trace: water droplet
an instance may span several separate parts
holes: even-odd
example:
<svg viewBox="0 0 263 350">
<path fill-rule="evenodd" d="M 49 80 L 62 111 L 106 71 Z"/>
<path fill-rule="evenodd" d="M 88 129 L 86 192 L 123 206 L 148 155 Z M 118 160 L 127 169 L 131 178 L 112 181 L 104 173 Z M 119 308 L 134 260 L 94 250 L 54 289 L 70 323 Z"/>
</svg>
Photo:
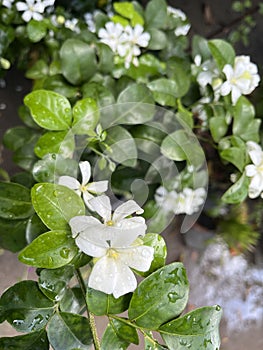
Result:
<svg viewBox="0 0 263 350">
<path fill-rule="evenodd" d="M 217 311 L 221 311 L 221 307 L 218 305 L 217 304 L 215 308 L 216 310 Z"/>
<path fill-rule="evenodd" d="M 169 301 L 173 303 L 177 301 L 178 299 L 178 294 L 175 292 L 170 292 L 168 295 Z"/>
<path fill-rule="evenodd" d="M 68 248 L 62 248 L 60 251 L 60 256 L 63 258 L 67 259 L 69 255 L 70 251 L 70 249 Z"/>
<path fill-rule="evenodd" d="M 68 204 L 72 199 L 72 197 L 70 196 L 68 197 L 66 197 L 65 200 Z"/>
<path fill-rule="evenodd" d="M 53 159 L 56 159 L 56 154 L 53 153 L 52 156 Z"/>
<path fill-rule="evenodd" d="M 95 278 L 95 282 L 100 283 L 102 282 L 102 278 L 100 276 L 96 276 Z"/>
<path fill-rule="evenodd" d="M 15 319 L 14 321 L 13 319 L 13 323 L 15 326 L 19 326 L 23 324 L 24 324 L 24 320 L 20 319 Z"/>
<path fill-rule="evenodd" d="M 144 258 L 148 258 L 152 255 L 151 254 L 149 250 L 145 248 L 145 249 L 142 250 L 142 253 L 141 253 Z"/>
<path fill-rule="evenodd" d="M 48 264 L 51 265 L 53 264 L 53 258 L 49 256 L 48 259 Z"/>
<path fill-rule="evenodd" d="M 58 192 L 56 189 L 54 192 L 53 190 L 53 194 L 56 198 L 57 197 L 59 193 Z"/>
<path fill-rule="evenodd" d="M 36 316 L 33 320 L 30 326 L 30 329 L 31 331 L 37 329 L 35 328 L 39 328 L 37 326 L 42 324 L 44 320 L 44 317 L 40 314 Z"/>
<path fill-rule="evenodd" d="M 186 346 L 187 345 L 187 341 L 184 339 L 180 339 L 179 341 L 180 345 Z"/>
<path fill-rule="evenodd" d="M 5 103 L 0 103 L 0 110 L 5 110 L 7 106 Z"/>
</svg>

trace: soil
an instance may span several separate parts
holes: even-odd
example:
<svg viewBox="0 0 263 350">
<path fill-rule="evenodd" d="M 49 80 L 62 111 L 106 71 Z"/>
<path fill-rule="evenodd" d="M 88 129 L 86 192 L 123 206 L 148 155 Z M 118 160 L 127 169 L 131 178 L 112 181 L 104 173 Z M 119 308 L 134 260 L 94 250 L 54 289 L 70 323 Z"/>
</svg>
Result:
<svg viewBox="0 0 263 350">
<path fill-rule="evenodd" d="M 251 265 L 243 255 L 237 259 L 227 254 L 223 244 L 217 242 L 211 247 L 206 245 L 206 241 L 214 234 L 210 232 L 204 231 L 196 226 L 183 237 L 172 229 L 165 234 L 169 255 L 167 260 L 172 261 L 180 259 L 185 265 L 187 269 L 191 288 L 189 303 L 189 308 L 206 305 L 220 304 L 225 310 L 221 326 L 222 350 L 258 350 L 263 349 L 263 339 L 262 335 L 263 323 L 263 261 L 262 254 L 259 247 L 256 264 Z M 191 34 L 198 34 L 208 37 L 220 37 L 225 38 L 229 30 L 234 27 L 234 22 L 238 15 L 232 11 L 230 4 L 234 1 L 222 0 L 195 0 L 191 1 L 178 0 L 169 2 L 171 6 L 182 9 L 187 15 L 192 25 Z M 31 82 L 23 78 L 23 74 L 11 69 L 4 80 L 0 80 L 0 141 L 6 129 L 21 123 L 17 113 L 17 108 L 22 102 L 23 97 L 31 88 Z M 33 270 L 18 262 L 17 255 L 7 251 L 0 251 L 0 295 L 7 288 L 21 280 L 27 279 L 37 279 Z M 238 54 L 247 54 L 251 56 L 253 62 L 257 63 L 261 72 L 263 65 L 262 49 L 263 45 L 263 20 L 256 16 L 257 24 L 250 34 L 250 43 L 247 48 L 240 44 L 235 47 Z M 2 167 L 12 173 L 17 172 L 17 167 L 11 162 L 11 153 L 7 150 L 3 150 L 2 157 Z M 17 334 L 12 327 L 6 323 L 0 324 L 0 336 L 13 336 Z M 101 334 L 105 326 L 105 318 L 97 321 Z M 132 346 L 128 349 L 143 349 L 143 347 Z M 252 1 L 254 7 L 261 1 Z M 224 292 L 227 288 L 229 290 L 228 294 Z M 229 275 L 231 270 L 234 275 Z"/>
</svg>

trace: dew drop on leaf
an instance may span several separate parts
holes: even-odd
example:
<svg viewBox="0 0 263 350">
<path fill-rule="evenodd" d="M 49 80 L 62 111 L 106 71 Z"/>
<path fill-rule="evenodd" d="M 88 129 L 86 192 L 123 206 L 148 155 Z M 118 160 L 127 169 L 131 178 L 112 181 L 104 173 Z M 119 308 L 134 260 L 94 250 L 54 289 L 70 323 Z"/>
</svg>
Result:
<svg viewBox="0 0 263 350">
<path fill-rule="evenodd" d="M 68 248 L 62 248 L 60 251 L 60 256 L 63 258 L 67 259 L 69 255 L 70 251 L 70 249 Z"/>
</svg>

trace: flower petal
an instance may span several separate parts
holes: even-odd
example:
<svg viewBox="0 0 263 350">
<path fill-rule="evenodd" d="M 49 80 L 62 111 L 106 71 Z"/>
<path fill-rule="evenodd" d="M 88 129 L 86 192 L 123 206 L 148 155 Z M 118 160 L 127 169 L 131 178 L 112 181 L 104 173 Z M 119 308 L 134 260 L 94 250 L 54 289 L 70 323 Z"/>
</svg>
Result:
<svg viewBox="0 0 263 350">
<path fill-rule="evenodd" d="M 108 181 L 106 180 L 104 181 L 93 182 L 87 185 L 87 190 L 90 192 L 95 193 L 93 194 L 98 194 L 106 192 L 108 188 Z"/>
<path fill-rule="evenodd" d="M 102 225 L 100 221 L 97 219 L 91 216 L 76 216 L 72 218 L 71 218 L 69 222 L 69 224 L 71 228 L 73 238 L 74 238 L 79 234 L 92 228 Z M 97 236 L 97 235 L 95 232 L 94 237 L 98 237 Z M 96 242 L 96 238 L 95 239 Z"/>
<path fill-rule="evenodd" d="M 252 179 L 249 185 L 249 191 L 248 196 L 253 199 L 259 196 L 263 190 L 263 176 L 259 173 L 257 173 Z"/>
<path fill-rule="evenodd" d="M 113 217 L 113 221 L 117 222 L 134 213 L 142 214 L 143 213 L 143 209 L 133 200 L 130 200 L 120 205 L 114 212 Z"/>
<path fill-rule="evenodd" d="M 83 198 L 84 202 L 87 207 L 88 208 L 92 211 L 95 211 L 93 207 L 90 204 L 90 200 L 95 197 L 87 191 L 84 191 L 83 194 Z"/>
<path fill-rule="evenodd" d="M 79 167 L 81 172 L 82 178 L 82 185 L 84 185 L 88 184 L 91 174 L 91 167 L 89 162 L 87 161 L 83 161 L 79 163 Z"/>
<path fill-rule="evenodd" d="M 25 22 L 29 22 L 31 20 L 33 13 L 29 10 L 25 11 L 22 15 L 22 17 Z"/>
<path fill-rule="evenodd" d="M 104 256 L 107 252 L 108 247 L 105 242 L 105 247 L 104 247 L 100 245 L 94 244 L 89 240 L 87 240 L 85 235 L 83 232 L 76 237 L 75 242 L 81 251 L 90 256 L 95 257 L 100 257 Z"/>
<path fill-rule="evenodd" d="M 123 264 L 119 261 L 117 259 L 116 264 L 117 270 L 115 283 L 113 291 L 113 295 L 115 298 L 119 298 L 119 297 L 135 290 L 137 286 L 137 281 L 134 275 L 134 274 L 127 265 Z"/>
<path fill-rule="evenodd" d="M 260 150 L 251 150 L 250 152 L 249 150 L 249 155 L 252 161 L 256 166 L 260 166 L 260 165 L 263 161 L 263 154 L 262 150 L 258 151 Z"/>
<path fill-rule="evenodd" d="M 154 249 L 155 248 L 143 245 L 141 246 L 128 248 L 124 248 L 120 250 L 121 254 L 120 253 L 120 258 L 122 262 L 130 267 L 135 269 L 139 271 L 148 271 L 151 265 L 154 255 Z"/>
<path fill-rule="evenodd" d="M 72 177 L 68 176 L 60 176 L 58 180 L 58 184 L 61 185 L 65 186 L 73 190 L 77 190 L 79 189 L 81 185 L 80 185 L 79 181 Z"/>
<path fill-rule="evenodd" d="M 89 287 L 103 292 L 107 294 L 112 294 L 114 290 L 116 284 L 117 274 L 118 273 L 116 264 L 114 259 L 109 258 L 105 256 L 96 262 L 92 270 L 89 278 L 88 285 Z"/>
<path fill-rule="evenodd" d="M 256 169 L 255 165 L 251 164 L 249 166 L 248 164 L 245 168 L 245 170 L 246 176 L 251 177 L 255 176 L 257 172 L 257 167 Z"/>
<path fill-rule="evenodd" d="M 17 2 L 16 5 L 17 10 L 20 11 L 24 11 L 28 10 L 28 5 L 24 2 Z"/>
<path fill-rule="evenodd" d="M 131 245 L 135 240 L 138 236 L 144 236 L 144 235 L 146 231 L 147 227 L 145 223 L 145 219 L 141 217 L 131 217 L 133 218 L 124 219 L 119 222 L 118 222 L 117 226 L 110 227 L 112 230 L 112 234 L 110 239 L 111 241 L 111 246 L 114 247 L 127 247 Z"/>
<path fill-rule="evenodd" d="M 90 204 L 94 209 L 104 220 L 106 222 L 111 220 L 111 206 L 109 197 L 105 196 L 107 195 L 103 195 L 94 198 L 90 200 Z"/>
</svg>

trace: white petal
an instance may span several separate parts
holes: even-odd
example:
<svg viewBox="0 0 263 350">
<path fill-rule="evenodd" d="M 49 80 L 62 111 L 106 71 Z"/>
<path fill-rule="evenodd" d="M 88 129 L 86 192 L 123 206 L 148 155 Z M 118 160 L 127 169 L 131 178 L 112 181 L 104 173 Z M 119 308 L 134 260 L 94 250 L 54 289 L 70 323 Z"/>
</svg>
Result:
<svg viewBox="0 0 263 350">
<path fill-rule="evenodd" d="M 90 200 L 95 197 L 87 191 L 84 191 L 83 194 L 83 199 L 85 204 L 90 210 L 95 211 L 93 207 L 91 206 L 90 201 Z"/>
<path fill-rule="evenodd" d="M 263 154 L 262 150 L 258 151 L 260 150 L 252 150 L 248 152 L 251 159 L 253 163 L 257 166 L 258 166 L 262 163 L 263 159 Z"/>
<path fill-rule="evenodd" d="M 223 83 L 220 90 L 221 95 L 224 96 L 228 95 L 230 92 L 232 87 L 231 86 L 229 82 L 227 81 Z"/>
<path fill-rule="evenodd" d="M 108 247 L 106 243 L 105 242 L 105 246 L 95 244 L 89 240 L 87 240 L 85 234 L 79 234 L 75 240 L 76 245 L 78 246 L 81 251 L 90 256 L 95 257 L 100 257 L 104 256 L 107 252 Z"/>
<path fill-rule="evenodd" d="M 104 181 L 93 182 L 89 184 L 88 183 L 87 189 L 88 191 L 93 193 L 96 194 L 100 194 L 106 192 L 108 188 L 108 180 Z"/>
<path fill-rule="evenodd" d="M 58 180 L 58 184 L 65 186 L 73 190 L 77 190 L 79 189 L 81 185 L 80 185 L 79 181 L 72 177 L 68 176 L 60 176 Z"/>
<path fill-rule="evenodd" d="M 29 22 L 31 20 L 32 16 L 32 12 L 28 10 L 29 11 L 25 11 L 22 15 L 23 20 L 27 22 Z"/>
<path fill-rule="evenodd" d="M 114 212 L 113 217 L 113 221 L 119 221 L 128 216 L 134 213 L 138 213 L 139 214 L 143 213 L 143 209 L 133 200 L 130 200 L 120 205 Z"/>
<path fill-rule="evenodd" d="M 249 186 L 249 197 L 253 199 L 254 198 L 258 197 L 261 193 L 263 189 L 263 178 L 260 173 L 257 173 L 252 179 Z"/>
<path fill-rule="evenodd" d="M 90 200 L 90 204 L 94 209 L 104 220 L 106 222 L 111 220 L 111 210 L 112 210 L 109 197 L 105 196 L 107 195 L 103 195 L 94 198 Z"/>
<path fill-rule="evenodd" d="M 151 265 L 154 255 L 154 248 L 152 247 L 142 245 L 142 246 L 127 248 L 123 248 L 121 251 L 120 258 L 123 263 L 128 265 L 130 267 L 135 269 L 139 271 L 148 271 Z"/>
<path fill-rule="evenodd" d="M 232 89 L 231 97 L 232 99 L 232 103 L 234 106 L 237 102 L 237 101 L 241 95 L 241 91 L 235 86 L 233 86 Z"/>
<path fill-rule="evenodd" d="M 33 12 L 32 16 L 34 20 L 39 21 L 40 21 L 44 18 L 43 17 L 40 13 L 34 12 Z"/>
<path fill-rule="evenodd" d="M 28 10 L 28 5 L 26 3 L 22 2 L 17 2 L 16 5 L 17 10 L 20 11 L 24 11 Z"/>
<path fill-rule="evenodd" d="M 248 141 L 246 144 L 248 152 L 252 151 L 253 150 L 260 152 L 262 152 L 262 149 L 260 145 L 253 141 Z"/>
<path fill-rule="evenodd" d="M 245 170 L 246 176 L 251 177 L 253 177 L 257 172 L 257 167 L 256 169 L 255 165 L 249 164 L 251 165 L 247 165 L 245 168 Z"/>
<path fill-rule="evenodd" d="M 113 226 L 112 228 L 111 245 L 114 247 L 126 247 L 130 246 L 138 236 L 143 236 L 145 233 L 147 229 L 147 225 L 145 223 L 145 219 L 141 217 L 134 217 L 132 218 L 124 219 L 118 222 L 117 226 Z"/>
<path fill-rule="evenodd" d="M 227 64 L 226 64 L 223 69 L 223 71 L 228 81 L 229 80 L 232 78 L 233 74 L 233 69 L 231 65 Z"/>
<path fill-rule="evenodd" d="M 92 270 L 89 278 L 88 285 L 89 287 L 103 292 L 107 294 L 112 294 L 114 290 L 115 284 L 116 286 L 117 272 L 117 267 L 114 260 L 105 256 L 96 262 Z"/>
<path fill-rule="evenodd" d="M 116 265 L 117 269 L 116 278 L 113 292 L 113 296 L 116 298 L 120 298 L 119 297 L 135 290 L 137 286 L 137 281 L 133 273 L 128 266 L 125 265 L 120 262 L 116 261 Z"/>
<path fill-rule="evenodd" d="M 82 178 L 82 185 L 84 185 L 88 184 L 91 174 L 91 167 L 89 162 L 88 161 L 84 161 L 79 163 L 79 167 L 81 172 Z"/>
<path fill-rule="evenodd" d="M 92 236 L 92 229 L 95 227 L 100 227 L 101 223 L 99 220 L 91 216 L 77 216 L 70 219 L 69 224 L 71 228 L 73 238 L 74 238 L 79 234 L 91 228 L 91 238 Z M 95 233 L 94 236 L 95 237 L 96 237 L 96 235 Z M 96 238 L 95 238 L 95 242 L 96 240 Z"/>
</svg>

